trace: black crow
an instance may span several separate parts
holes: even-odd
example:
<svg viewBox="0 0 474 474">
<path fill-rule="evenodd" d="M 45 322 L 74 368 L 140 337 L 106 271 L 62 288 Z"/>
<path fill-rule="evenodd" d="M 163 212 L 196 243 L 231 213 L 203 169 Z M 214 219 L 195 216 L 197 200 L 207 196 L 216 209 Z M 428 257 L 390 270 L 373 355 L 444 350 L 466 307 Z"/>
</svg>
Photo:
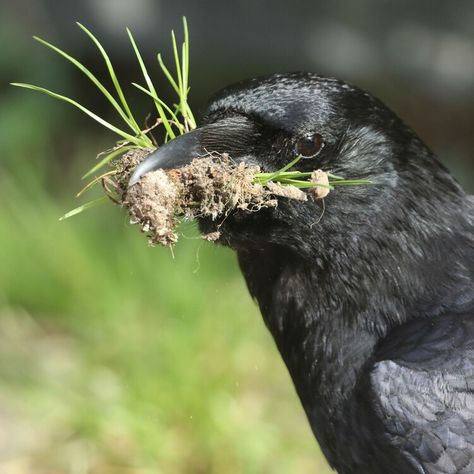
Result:
<svg viewBox="0 0 474 474">
<path fill-rule="evenodd" d="M 372 185 L 339 188 L 322 201 L 299 202 L 280 197 L 278 206 L 253 213 L 236 211 L 222 223 L 220 242 L 236 250 L 243 275 L 286 364 L 315 435 L 331 466 L 341 474 L 474 473 L 474 198 L 467 195 L 419 137 L 379 100 L 358 88 L 338 80 L 305 73 L 275 75 L 243 82 L 219 92 L 210 102 L 203 126 L 169 143 L 150 156 L 135 177 L 151 169 L 177 167 L 208 150 L 227 153 L 235 160 L 258 164 L 267 172 L 279 169 L 300 154 L 303 158 L 296 167 L 304 172 L 320 168 L 348 178 L 371 180 Z M 214 230 L 216 223 L 202 218 L 200 226 L 205 233 Z"/>
</svg>

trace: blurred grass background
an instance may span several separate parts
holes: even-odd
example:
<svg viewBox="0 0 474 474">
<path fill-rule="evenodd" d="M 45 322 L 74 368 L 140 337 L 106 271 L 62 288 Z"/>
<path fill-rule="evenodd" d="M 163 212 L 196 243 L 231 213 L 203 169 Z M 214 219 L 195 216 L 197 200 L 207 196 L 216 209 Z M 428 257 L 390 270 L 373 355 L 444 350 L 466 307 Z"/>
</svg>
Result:
<svg viewBox="0 0 474 474">
<path fill-rule="evenodd" d="M 130 25 L 150 65 L 157 50 L 169 54 L 169 30 L 180 27 L 180 15 L 187 14 L 191 32 L 191 98 L 198 113 L 210 93 L 232 81 L 273 71 L 310 70 L 347 79 L 375 92 L 414 127 L 469 191 L 474 191 L 473 73 L 472 5 L 466 1 L 448 4 L 398 2 L 396 6 L 381 6 L 376 0 L 361 2 L 356 9 L 343 2 L 302 2 L 288 13 L 285 2 L 206 2 L 141 0 L 134 3 L 119 0 L 71 2 L 21 0 L 0 3 L 0 245 L 0 472 L 5 474 L 42 473 L 250 473 L 329 472 L 308 427 L 289 378 L 243 282 L 233 252 L 201 242 L 191 228 L 175 250 L 175 258 L 166 249 L 151 248 L 119 209 L 107 205 L 60 224 L 58 217 L 77 204 L 72 196 L 82 187 L 78 177 L 89 168 L 96 154 L 116 139 L 64 104 L 7 86 L 10 81 L 32 82 L 74 96 L 110 118 L 101 98 L 72 67 L 31 40 L 35 33 L 73 53 L 101 74 L 105 72 L 93 47 L 73 24 L 80 20 L 103 40 L 125 84 L 140 77 L 123 28 Z M 136 115 L 145 117 L 152 107 L 135 91 Z"/>
</svg>

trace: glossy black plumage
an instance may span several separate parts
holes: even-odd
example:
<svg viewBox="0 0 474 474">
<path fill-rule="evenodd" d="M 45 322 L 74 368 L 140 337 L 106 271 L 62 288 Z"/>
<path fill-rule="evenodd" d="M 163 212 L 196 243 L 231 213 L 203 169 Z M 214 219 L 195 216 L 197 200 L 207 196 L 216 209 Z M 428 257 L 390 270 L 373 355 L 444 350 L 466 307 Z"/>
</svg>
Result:
<svg viewBox="0 0 474 474">
<path fill-rule="evenodd" d="M 281 198 L 276 209 L 265 209 L 253 214 L 236 212 L 222 223 L 220 243 L 235 249 L 251 294 L 257 300 L 266 323 L 287 366 L 314 433 L 330 464 L 341 474 L 474 473 L 474 203 L 409 127 L 372 95 L 339 81 L 310 74 L 287 74 L 246 81 L 224 91 L 211 100 L 199 140 L 203 149 L 229 153 L 234 159 L 256 163 L 271 172 L 292 160 L 297 139 L 313 132 L 322 135 L 325 145 L 318 157 L 298 163 L 299 170 L 326 169 L 350 179 L 370 179 L 373 185 L 338 189 L 322 201 L 298 202 Z M 200 224 L 204 231 L 215 230 L 216 223 L 203 219 Z"/>
</svg>

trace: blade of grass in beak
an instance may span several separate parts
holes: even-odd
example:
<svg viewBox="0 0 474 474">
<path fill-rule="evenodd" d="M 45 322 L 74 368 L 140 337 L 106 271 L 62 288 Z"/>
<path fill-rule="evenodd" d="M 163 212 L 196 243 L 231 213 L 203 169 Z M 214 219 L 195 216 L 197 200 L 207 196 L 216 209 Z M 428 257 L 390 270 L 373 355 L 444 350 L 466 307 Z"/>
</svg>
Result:
<svg viewBox="0 0 474 474">
<path fill-rule="evenodd" d="M 85 32 L 98 48 L 104 60 L 108 70 L 111 79 L 120 100 L 127 116 L 134 131 L 139 134 L 141 130 L 139 126 L 135 120 L 127 102 L 123 92 L 112 64 L 108 55 L 103 47 L 96 37 L 85 26 L 78 22 L 77 21 L 77 25 Z"/>
<path fill-rule="evenodd" d="M 183 42 L 182 48 L 183 76 L 183 87 L 182 96 L 180 99 L 180 110 L 184 120 L 186 126 L 192 129 L 196 128 L 196 123 L 187 99 L 189 91 L 188 82 L 188 78 L 189 74 L 188 67 L 185 60 L 186 46 Z"/>
<path fill-rule="evenodd" d="M 100 169 L 105 165 L 115 158 L 136 147 L 132 146 L 123 146 L 113 150 L 109 153 L 98 163 L 85 174 L 83 175 L 81 179 L 85 179 L 93 174 Z"/>
<path fill-rule="evenodd" d="M 180 90 L 177 83 L 164 63 L 164 62 L 160 53 L 158 54 L 157 55 L 157 59 L 161 69 L 164 74 L 175 91 L 178 95 L 180 94 Z"/>
<path fill-rule="evenodd" d="M 102 197 L 92 201 L 86 203 L 68 212 L 58 219 L 61 221 L 67 219 L 80 213 L 86 210 L 101 204 L 107 201 L 110 198 L 107 196 L 102 196 Z"/>
<path fill-rule="evenodd" d="M 166 77 L 173 88 L 180 98 L 180 104 L 178 108 L 178 111 L 182 112 L 183 108 L 181 104 L 182 102 L 180 95 L 180 90 L 178 85 L 175 80 L 172 76 L 169 70 L 164 63 L 161 54 L 157 54 L 157 60 L 161 69 L 163 73 Z M 188 103 L 187 102 L 187 91 L 186 93 L 186 100 L 184 109 L 185 111 L 185 118 L 189 123 L 191 129 L 196 129 L 196 122 Z"/>
<path fill-rule="evenodd" d="M 149 96 L 155 101 L 159 103 L 170 115 L 173 121 L 173 125 L 176 125 L 179 130 L 181 135 L 186 132 L 183 126 L 179 121 L 176 115 L 170 107 L 163 101 L 157 96 L 142 86 L 136 83 L 132 83 L 132 85 Z"/>
<path fill-rule="evenodd" d="M 192 129 L 196 128 L 196 123 L 190 107 L 189 107 L 187 98 L 189 93 L 189 33 L 188 28 L 187 21 L 185 16 L 183 16 L 183 21 L 184 41 L 182 47 L 182 65 L 183 85 L 183 89 L 182 112 L 186 124 Z"/>
<path fill-rule="evenodd" d="M 182 58 L 183 82 L 183 88 L 187 98 L 188 90 L 189 64 L 189 34 L 187 22 L 185 15 L 182 19 L 183 23 L 184 39 L 183 45 Z"/>
<path fill-rule="evenodd" d="M 76 197 L 79 197 L 84 193 L 95 185 L 100 182 L 100 180 L 106 177 L 115 175 L 119 171 L 115 170 L 111 170 L 111 171 L 104 173 L 101 175 L 96 177 L 91 181 L 86 184 L 76 195 Z"/>
<path fill-rule="evenodd" d="M 335 181 L 330 181 L 331 184 L 335 186 L 352 185 L 363 185 L 372 184 L 372 182 L 368 180 L 333 180 Z"/>
<path fill-rule="evenodd" d="M 309 172 L 291 171 L 287 171 L 279 174 L 278 176 L 284 178 L 291 178 L 310 177 L 313 173 L 314 172 Z"/>
<path fill-rule="evenodd" d="M 327 174 L 329 178 L 334 179 L 340 180 L 344 180 L 344 178 L 342 177 L 328 172 Z"/>
<path fill-rule="evenodd" d="M 77 60 L 59 48 L 48 42 L 38 37 L 34 36 L 33 38 L 40 43 L 56 52 L 57 53 L 62 56 L 76 66 L 82 73 L 86 75 L 107 99 L 111 104 L 117 111 L 121 117 L 130 128 L 135 132 L 137 132 L 133 124 L 123 110 L 116 100 L 105 87 L 90 70 Z"/>
<path fill-rule="evenodd" d="M 105 127 L 114 132 L 123 138 L 127 141 L 135 144 L 138 146 L 143 146 L 143 142 L 138 138 L 125 132 L 111 124 L 94 113 L 74 100 L 66 96 L 64 96 L 41 87 L 23 83 L 11 83 L 11 85 L 28 89 L 43 93 L 52 97 L 69 103 L 76 107 Z"/>
<path fill-rule="evenodd" d="M 148 73 L 145 65 L 132 34 L 130 30 L 127 27 L 127 32 L 141 69 L 149 90 L 157 97 L 157 94 L 152 81 Z M 168 119 L 161 105 L 157 102 L 154 103 L 156 107 L 160 118 L 165 128 L 167 133 L 171 138 L 175 138 L 176 135 L 172 129 Z"/>
<path fill-rule="evenodd" d="M 176 37 L 173 29 L 171 32 L 172 41 L 173 53 L 174 57 L 177 76 L 178 83 L 179 95 L 180 99 L 182 98 L 183 94 L 183 84 L 181 67 L 176 38 Z"/>
<path fill-rule="evenodd" d="M 301 160 L 302 156 L 298 155 L 297 157 L 282 168 L 279 170 L 273 173 L 257 173 L 254 178 L 265 183 L 273 180 L 279 176 L 280 174 L 285 172 Z"/>
<path fill-rule="evenodd" d="M 185 45 L 183 42 L 181 49 L 181 60 L 182 66 L 181 64 L 182 76 L 182 89 L 180 97 L 179 109 L 183 117 L 183 120 L 187 131 L 189 131 L 189 126 L 187 102 L 187 74 L 185 60 Z"/>
</svg>

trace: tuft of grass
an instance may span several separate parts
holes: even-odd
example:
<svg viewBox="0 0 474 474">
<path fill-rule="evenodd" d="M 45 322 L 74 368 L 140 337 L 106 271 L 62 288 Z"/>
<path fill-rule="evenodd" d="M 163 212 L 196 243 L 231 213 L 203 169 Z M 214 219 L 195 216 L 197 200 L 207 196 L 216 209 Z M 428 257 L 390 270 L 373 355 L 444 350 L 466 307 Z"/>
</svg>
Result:
<svg viewBox="0 0 474 474">
<path fill-rule="evenodd" d="M 188 102 L 189 86 L 189 34 L 186 18 L 183 16 L 183 24 L 184 40 L 180 48 L 173 30 L 171 34 L 174 59 L 176 72 L 175 76 L 165 64 L 159 53 L 157 57 L 158 65 L 178 97 L 177 103 L 172 106 L 167 105 L 160 97 L 151 79 L 136 42 L 131 32 L 127 27 L 127 33 L 145 82 L 145 86 L 133 82 L 136 88 L 151 98 L 157 111 L 157 119 L 154 125 L 147 129 L 143 129 L 138 125 L 138 121 L 133 114 L 111 61 L 105 49 L 95 35 L 82 24 L 77 22 L 78 27 L 88 36 L 98 49 L 105 63 L 114 89 L 109 90 L 86 66 L 63 50 L 43 39 L 35 36 L 34 39 L 69 61 L 94 84 L 115 110 L 121 120 L 122 125 L 116 126 L 98 115 L 72 98 L 36 85 L 24 83 L 11 83 L 11 85 L 42 93 L 64 102 L 71 104 L 100 124 L 118 135 L 120 139 L 112 149 L 99 155 L 103 158 L 83 175 L 83 179 L 89 178 L 97 173 L 112 160 L 133 149 L 154 149 L 156 146 L 151 135 L 151 130 L 157 126 L 162 125 L 166 131 L 165 141 L 172 139 L 196 127 L 195 119 Z M 66 214 L 63 218 L 74 215 L 92 206 L 88 203 Z M 95 184 L 99 180 L 94 180 L 90 183 Z"/>
<path fill-rule="evenodd" d="M 43 39 L 35 36 L 34 39 L 70 62 L 86 76 L 113 107 L 121 120 L 121 125 L 117 126 L 104 119 L 74 99 L 40 86 L 24 83 L 11 83 L 12 85 L 42 93 L 74 106 L 100 124 L 120 137 L 115 146 L 97 156 L 102 158 L 83 175 L 82 179 L 92 178 L 78 194 L 78 196 L 98 183 L 102 183 L 106 191 L 106 196 L 86 203 L 66 213 L 59 220 L 66 219 L 107 201 L 107 197 L 114 201 L 114 192 L 109 192 L 103 177 L 111 177 L 115 171 L 102 172 L 105 166 L 125 153 L 135 149 L 154 150 L 157 146 L 151 133 L 156 126 L 163 126 L 165 130 L 165 142 L 196 128 L 196 122 L 188 101 L 189 88 L 189 34 L 187 20 L 183 17 L 183 33 L 184 39 L 180 46 L 173 29 L 171 35 L 175 73 L 171 72 L 164 62 L 160 53 L 157 54 L 157 61 L 161 71 L 178 97 L 177 104 L 169 105 L 160 98 L 131 31 L 127 27 L 126 31 L 144 80 L 144 85 L 135 82 L 131 84 L 152 99 L 157 113 L 156 123 L 147 129 L 142 129 L 133 113 L 121 86 L 113 65 L 105 49 L 95 35 L 81 23 L 77 23 L 78 27 L 87 35 L 97 48 L 104 61 L 113 86 L 110 90 L 86 66 L 63 50 Z M 253 181 L 266 187 L 271 181 L 286 186 L 292 186 L 302 189 L 306 188 L 325 187 L 331 190 L 336 186 L 370 184 L 365 180 L 349 180 L 327 173 L 330 184 L 316 183 L 310 180 L 311 172 L 289 171 L 300 160 L 302 156 L 296 158 L 275 173 L 257 173 Z M 114 182 L 109 179 L 108 185 Z"/>
</svg>

